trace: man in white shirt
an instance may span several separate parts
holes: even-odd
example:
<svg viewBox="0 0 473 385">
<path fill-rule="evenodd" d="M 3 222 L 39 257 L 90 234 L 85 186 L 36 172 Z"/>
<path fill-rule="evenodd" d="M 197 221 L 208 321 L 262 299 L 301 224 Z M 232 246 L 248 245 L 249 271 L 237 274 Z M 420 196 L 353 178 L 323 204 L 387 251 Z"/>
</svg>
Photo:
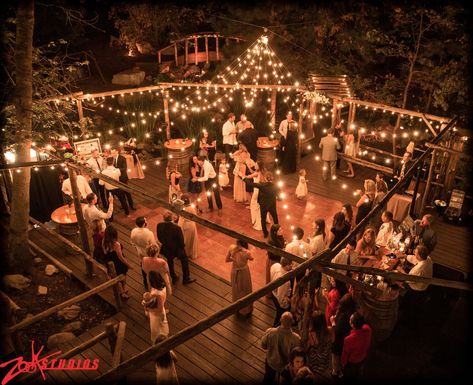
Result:
<svg viewBox="0 0 473 385">
<path fill-rule="evenodd" d="M 282 120 L 279 126 L 279 132 L 283 139 L 281 141 L 281 146 L 284 147 L 284 144 L 287 137 L 288 126 L 293 120 L 293 116 L 291 111 L 288 111 L 286 115 L 286 119 Z"/>
<path fill-rule="evenodd" d="M 235 114 L 229 112 L 227 121 L 223 125 L 222 129 L 223 143 L 225 154 L 227 162 L 231 162 L 230 153 L 234 151 L 234 146 L 238 143 L 236 138 L 237 132 L 234 121 L 235 121 Z"/>
<path fill-rule="evenodd" d="M 126 216 L 129 216 L 129 208 L 126 200 L 125 195 L 122 190 L 107 182 L 100 180 L 100 184 L 104 186 L 107 192 L 112 194 L 113 196 L 117 196 L 121 204 Z M 102 172 L 103 175 L 113 179 L 118 182 L 120 177 L 121 171 L 117 168 L 113 166 L 114 158 L 110 157 L 106 159 L 107 166 Z"/>
<path fill-rule="evenodd" d="M 198 162 L 199 166 L 203 168 L 203 176 L 199 178 L 193 178 L 192 181 L 204 182 L 207 193 L 208 207 L 210 211 L 213 210 L 213 202 L 212 195 L 216 196 L 215 197 L 216 204 L 219 210 L 222 209 L 222 204 L 220 196 L 217 174 L 214 168 L 210 162 L 203 156 L 198 156 Z"/>
<path fill-rule="evenodd" d="M 131 242 L 137 251 L 138 255 L 141 259 L 148 256 L 147 253 L 147 247 L 153 244 L 157 244 L 155 237 L 153 232 L 147 228 L 148 224 L 145 217 L 141 216 L 135 219 L 136 228 L 132 229 L 130 234 Z M 144 287 L 148 290 L 147 280 L 146 274 L 142 268 L 143 281 Z"/>
<path fill-rule="evenodd" d="M 284 312 L 289 310 L 290 306 L 290 302 L 289 297 L 291 294 L 291 284 L 289 280 L 282 285 L 272 291 L 271 298 L 275 306 L 276 312 L 275 319 L 273 325 L 275 327 L 279 325 L 281 316 Z M 275 263 L 271 266 L 270 271 L 270 281 L 272 282 L 279 278 L 285 274 L 292 269 L 292 261 L 288 259 L 283 257 L 279 263 Z"/>
<path fill-rule="evenodd" d="M 354 265 L 359 264 L 357 256 L 358 256 L 355 250 L 357 242 L 355 238 L 350 238 L 344 249 L 341 250 L 330 262 L 337 264 L 350 265 Z M 349 274 L 347 270 L 340 270 L 334 269 L 341 274 L 345 275 Z"/>
<path fill-rule="evenodd" d="M 85 203 L 86 202 L 86 198 L 88 194 L 92 193 L 92 189 L 91 189 L 89 184 L 84 176 L 77 174 L 76 178 L 77 182 L 78 189 L 81 197 L 81 201 Z M 63 180 L 62 187 L 62 191 L 64 194 L 67 205 L 73 201 L 73 195 L 71 183 L 70 178 L 68 178 Z"/>
<path fill-rule="evenodd" d="M 307 242 L 303 241 L 304 231 L 301 227 L 296 227 L 293 231 L 293 240 L 285 246 L 285 251 L 286 251 L 299 257 L 306 259 L 312 256 L 310 246 Z M 296 277 L 297 283 L 304 277 L 304 272 L 300 272 Z M 297 267 L 300 263 L 293 262 L 293 267 Z"/>
<path fill-rule="evenodd" d="M 87 205 L 83 207 L 83 213 L 84 219 L 87 223 L 90 229 L 92 228 L 92 224 L 94 220 L 98 220 L 102 221 L 102 228 L 106 228 L 105 219 L 111 219 L 113 214 L 113 196 L 109 196 L 108 201 L 108 209 L 106 213 L 98 209 L 96 205 L 98 200 L 97 199 L 97 194 L 91 193 L 86 197 Z"/>
<path fill-rule="evenodd" d="M 393 223 L 393 213 L 389 211 L 384 211 L 381 216 L 382 224 L 377 235 L 376 240 L 376 245 L 379 246 L 386 247 L 389 243 L 393 235 L 394 228 Z"/>
<path fill-rule="evenodd" d="M 106 169 L 106 164 L 104 164 L 104 160 L 97 149 L 93 149 L 90 157 L 87 161 L 87 166 L 91 168 L 96 174 L 100 174 L 105 167 Z M 104 208 L 107 209 L 108 201 L 106 198 L 105 190 L 104 186 L 100 185 L 98 177 L 92 177 L 92 183 L 94 191 L 98 196 L 101 203 Z"/>
</svg>

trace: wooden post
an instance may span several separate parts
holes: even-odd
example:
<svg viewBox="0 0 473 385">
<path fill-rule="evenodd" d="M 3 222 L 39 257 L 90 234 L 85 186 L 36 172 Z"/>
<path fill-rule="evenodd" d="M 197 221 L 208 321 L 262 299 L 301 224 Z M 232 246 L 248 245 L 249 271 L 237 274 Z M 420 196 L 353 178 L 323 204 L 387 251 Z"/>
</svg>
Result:
<svg viewBox="0 0 473 385">
<path fill-rule="evenodd" d="M 298 172 L 300 168 L 301 156 L 302 136 L 303 113 L 304 109 L 304 103 L 302 102 L 299 107 L 298 127 L 297 152 L 296 165 L 296 169 Z"/>
<path fill-rule="evenodd" d="M 113 287 L 113 291 L 115 300 L 117 307 L 118 311 L 121 307 L 121 292 L 119 287 L 120 283 L 121 282 L 117 282 Z M 116 277 L 117 277 L 116 268 L 115 270 L 115 265 L 111 261 L 107 263 L 108 272 L 111 278 L 112 279 Z"/>
<path fill-rule="evenodd" d="M 83 249 L 87 254 L 91 255 L 89 241 L 87 230 L 87 226 L 84 219 L 82 209 L 80 193 L 77 184 L 77 178 L 75 170 L 68 168 L 68 173 L 71 184 L 72 191 L 73 195 L 74 206 L 78 223 L 81 241 Z M 86 267 L 86 272 L 87 276 L 92 277 L 94 271 L 92 263 L 86 258 L 84 258 L 85 263 Z"/>
<path fill-rule="evenodd" d="M 194 42 L 195 48 L 194 46 L 195 60 L 195 65 L 199 64 L 198 63 L 198 39 L 199 38 L 195 37 Z"/>
<path fill-rule="evenodd" d="M 169 91 L 165 89 L 163 98 L 164 108 L 164 115 L 166 126 L 166 136 L 167 140 L 170 140 L 171 138 L 170 117 L 169 116 Z M 186 61 L 187 63 L 187 58 Z"/>
<path fill-rule="evenodd" d="M 205 36 L 205 47 L 206 59 L 206 63 L 209 63 L 209 58 L 208 41 L 208 36 Z"/>
<path fill-rule="evenodd" d="M 185 64 L 187 67 L 188 63 L 188 41 L 186 37 L 185 42 Z"/>
<path fill-rule="evenodd" d="M 179 64 L 178 59 L 178 45 L 177 41 L 174 45 L 174 50 L 175 62 L 176 68 Z"/>
<path fill-rule="evenodd" d="M 112 358 L 112 365 L 110 365 L 114 368 L 118 366 L 122 361 L 122 350 L 125 338 L 126 325 L 126 321 L 120 321 L 118 327 L 118 331 L 116 334 L 115 346 L 112 352 L 113 357 Z"/>
<path fill-rule="evenodd" d="M 333 98 L 332 113 L 331 124 L 331 128 L 335 128 L 337 117 L 337 112 L 338 108 L 337 106 L 339 99 L 337 98 Z"/>
<path fill-rule="evenodd" d="M 433 170 L 434 172 L 436 158 L 437 150 L 434 149 L 432 153 L 431 163 L 430 164 L 428 176 L 426 183 L 426 185 L 423 196 L 420 211 L 420 213 L 423 213 L 427 202 L 433 175 Z"/>
<path fill-rule="evenodd" d="M 116 324 L 113 323 L 109 321 L 105 323 L 105 328 L 112 356 L 115 350 L 117 339 Z"/>
<path fill-rule="evenodd" d="M 216 59 L 217 61 L 220 60 L 219 53 L 219 38 L 217 33 L 216 36 Z"/>
<path fill-rule="evenodd" d="M 272 131 L 276 131 L 276 113 L 277 91 L 276 89 L 272 89 L 271 92 L 271 107 L 270 123 L 272 130 Z"/>
<path fill-rule="evenodd" d="M 161 51 L 158 51 L 158 64 L 161 64 Z"/>
<path fill-rule="evenodd" d="M 425 161 L 421 161 L 417 167 L 417 172 L 416 181 L 410 207 L 409 214 L 412 218 L 414 216 L 415 212 L 415 206 L 416 200 L 421 178 L 421 174 L 424 164 Z"/>
<path fill-rule="evenodd" d="M 313 133 L 314 138 L 316 134 L 314 130 L 314 116 L 316 119 L 316 107 L 317 103 L 313 100 L 310 100 L 309 105 L 309 119 L 310 121 L 309 125 L 310 129 Z"/>
</svg>

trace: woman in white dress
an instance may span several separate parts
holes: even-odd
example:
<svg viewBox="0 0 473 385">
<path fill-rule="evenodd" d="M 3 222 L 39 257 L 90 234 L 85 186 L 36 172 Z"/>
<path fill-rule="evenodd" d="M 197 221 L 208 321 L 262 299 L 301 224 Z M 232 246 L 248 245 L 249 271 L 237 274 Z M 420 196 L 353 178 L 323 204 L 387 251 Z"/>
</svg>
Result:
<svg viewBox="0 0 473 385">
<path fill-rule="evenodd" d="M 227 187 L 230 183 L 228 174 L 227 163 L 225 158 L 224 158 L 220 160 L 219 169 L 219 185 L 221 189 L 223 191 L 223 187 Z"/>
<path fill-rule="evenodd" d="M 345 154 L 354 158 L 357 156 L 357 138 L 356 131 L 351 131 L 347 133 L 346 139 Z M 347 170 L 343 171 L 349 175 L 346 176 L 350 177 L 354 177 L 354 172 L 353 165 L 351 162 L 347 161 Z"/>
<path fill-rule="evenodd" d="M 167 320 L 165 308 L 166 296 L 166 289 L 159 290 L 153 287 L 152 286 L 150 291 L 143 294 L 143 299 L 142 304 L 144 308 L 145 315 L 148 317 L 150 325 L 150 339 L 153 344 L 159 337 L 167 337 L 169 334 L 169 328 Z M 157 275 L 157 272 L 151 271 L 148 275 Z M 148 281 L 153 281 L 152 277 L 148 277 Z"/>
<path fill-rule="evenodd" d="M 198 243 L 199 245 L 196 223 L 180 216 L 177 224 L 181 227 L 183 234 L 184 238 L 185 250 L 187 257 L 193 259 L 197 258 L 198 254 Z M 193 204 L 191 206 L 189 196 L 186 194 L 181 195 L 181 199 L 184 203 L 184 211 L 197 215 L 197 211 Z"/>
<path fill-rule="evenodd" d="M 232 159 L 234 159 L 236 163 L 233 172 L 234 176 L 233 191 L 233 197 L 235 202 L 247 202 L 248 198 L 246 192 L 246 185 L 240 175 L 246 175 L 247 171 L 246 160 L 250 159 L 250 155 L 246 149 L 245 145 L 240 144 L 239 150 L 230 155 Z"/>
</svg>

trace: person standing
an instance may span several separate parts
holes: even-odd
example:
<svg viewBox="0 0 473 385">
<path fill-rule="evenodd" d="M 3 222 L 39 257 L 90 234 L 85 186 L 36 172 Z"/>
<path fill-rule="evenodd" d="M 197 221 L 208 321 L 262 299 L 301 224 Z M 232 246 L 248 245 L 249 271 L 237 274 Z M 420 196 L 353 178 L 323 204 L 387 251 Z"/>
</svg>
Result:
<svg viewBox="0 0 473 385">
<path fill-rule="evenodd" d="M 279 385 L 292 385 L 295 378 L 301 368 L 307 365 L 307 355 L 304 349 L 300 347 L 295 347 L 291 352 L 290 357 L 290 361 L 282 371 L 281 370 L 280 376 L 281 380 Z"/>
<path fill-rule="evenodd" d="M 196 259 L 198 255 L 199 242 L 196 223 L 192 221 L 181 216 L 179 216 L 178 223 L 182 230 L 184 238 L 185 252 L 188 257 L 192 259 Z M 186 193 L 181 196 L 181 200 L 184 202 L 184 206 L 183 210 L 192 214 L 197 215 L 197 211 L 194 205 L 191 205 L 189 197 Z"/>
<path fill-rule="evenodd" d="M 278 131 L 281 136 L 280 144 L 282 149 L 284 148 L 287 137 L 288 126 L 292 121 L 293 123 L 293 116 L 291 111 L 288 111 L 286 115 L 286 119 L 282 120 L 279 126 L 279 127 Z"/>
<path fill-rule="evenodd" d="M 263 349 L 267 350 L 265 364 L 265 372 L 263 382 L 264 385 L 274 384 L 277 376 L 290 362 L 291 352 L 300 345 L 301 340 L 299 335 L 292 331 L 293 316 L 289 311 L 285 311 L 278 320 L 278 325 L 280 322 L 280 326 L 267 329 L 261 340 L 261 345 Z"/>
<path fill-rule="evenodd" d="M 199 142 L 199 155 L 202 155 L 208 158 L 210 162 L 214 162 L 216 151 L 216 140 L 212 137 L 210 136 L 208 131 L 205 128 L 202 133 L 202 136 Z"/>
<path fill-rule="evenodd" d="M 308 192 L 307 181 L 305 177 L 306 177 L 306 170 L 302 168 L 302 169 L 299 170 L 299 181 L 295 191 L 295 194 L 298 199 L 302 199 L 306 197 Z"/>
<path fill-rule="evenodd" d="M 124 192 L 119 188 L 107 182 L 100 180 L 100 184 L 104 185 L 107 192 L 112 194 L 112 196 L 117 196 L 121 204 L 126 216 L 129 216 L 129 209 L 127 201 Z M 108 157 L 107 160 L 107 168 L 102 171 L 102 174 L 119 182 L 121 171 L 113 165 L 113 157 Z"/>
<path fill-rule="evenodd" d="M 126 278 L 127 271 L 132 268 L 131 264 L 125 259 L 123 252 L 123 247 L 118 240 L 118 233 L 116 229 L 112 226 L 108 226 L 105 230 L 103 241 L 104 258 L 107 263 L 112 262 L 115 268 L 117 276 L 123 274 L 124 274 Z M 129 300 L 128 290 L 126 287 L 126 280 L 122 280 L 119 284 L 121 298 L 125 300 Z"/>
<path fill-rule="evenodd" d="M 97 149 L 92 149 L 91 157 L 87 160 L 87 164 L 96 174 L 100 174 L 106 166 L 102 157 Z M 108 201 L 106 198 L 105 190 L 104 186 L 99 183 L 100 180 L 96 177 L 92 177 L 92 184 L 94 191 L 98 196 L 101 204 L 104 209 L 108 209 Z"/>
<path fill-rule="evenodd" d="M 246 115 L 242 114 L 239 121 L 236 126 L 239 133 L 238 136 L 238 141 L 243 144 L 244 144 L 248 151 L 252 160 L 256 162 L 257 160 L 257 151 L 258 153 L 257 143 L 259 135 L 257 130 L 256 130 L 251 122 L 247 120 Z"/>
<path fill-rule="evenodd" d="M 195 155 L 189 159 L 189 179 L 188 183 L 187 190 L 190 193 L 196 194 L 200 194 L 202 190 L 202 186 L 200 182 L 196 181 L 193 180 L 196 180 L 200 175 L 200 173 L 201 169 L 198 163 L 198 157 Z"/>
<path fill-rule="evenodd" d="M 404 178 L 404 177 L 412 166 L 413 163 L 412 158 L 412 153 L 407 151 L 406 151 L 403 156 L 402 160 L 394 166 L 393 173 L 393 178 L 396 183 L 400 180 Z M 412 175 L 405 180 L 402 184 L 400 191 L 403 193 L 409 188 L 410 183 L 412 179 Z"/>
<path fill-rule="evenodd" d="M 352 132 L 353 131 L 349 131 L 346 137 L 346 143 L 344 151 L 345 155 L 349 156 L 355 159 L 358 153 L 357 144 L 357 135 L 356 131 Z M 349 174 L 346 176 L 351 178 L 355 176 L 354 170 L 352 162 L 348 161 L 347 162 L 347 169 L 343 171 L 345 172 L 343 173 Z"/>
<path fill-rule="evenodd" d="M 332 227 L 330 229 L 328 238 L 327 243 L 329 248 L 332 249 L 347 236 L 350 231 L 350 225 L 346 222 L 344 213 L 340 211 L 334 215 Z"/>
<path fill-rule="evenodd" d="M 232 294 L 232 301 L 235 302 L 252 292 L 252 284 L 250 270 L 248 265 L 248 261 L 252 261 L 254 259 L 248 249 L 248 244 L 246 241 L 236 240 L 236 244 L 230 246 L 226 257 L 225 262 L 232 262 L 231 278 Z M 237 312 L 244 316 L 249 316 L 253 310 L 253 304 L 251 304 L 241 309 Z"/>
<path fill-rule="evenodd" d="M 372 329 L 364 320 L 363 316 L 357 312 L 354 312 L 351 316 L 349 321 L 351 329 L 350 334 L 346 337 L 344 339 L 343 349 L 341 359 L 343 375 L 344 379 L 352 383 L 357 382 L 358 381 L 361 369 L 366 358 L 371 344 L 372 334 Z"/>
<path fill-rule="evenodd" d="M 144 287 L 148 290 L 146 274 L 143 269 L 143 260 L 147 255 L 147 247 L 156 243 L 155 237 L 152 231 L 148 229 L 148 225 L 147 221 L 145 217 L 139 216 L 135 221 L 136 227 L 131 230 L 130 237 L 132 245 L 134 246 L 141 261 L 143 281 Z"/>
<path fill-rule="evenodd" d="M 202 156 L 198 156 L 198 165 L 202 168 L 203 172 L 202 176 L 198 178 L 193 178 L 193 181 L 204 182 L 207 193 L 208 206 L 209 210 L 213 210 L 213 200 L 212 195 L 214 195 L 216 204 L 219 210 L 223 207 L 221 201 L 217 174 L 214 168 L 210 162 L 206 158 Z"/>
<path fill-rule="evenodd" d="M 371 211 L 376 194 L 376 185 L 374 181 L 370 179 L 366 179 L 364 182 L 364 192 L 355 206 L 358 208 L 355 220 L 357 226 L 369 213 Z M 359 230 L 362 232 L 362 229 Z"/>
<path fill-rule="evenodd" d="M 286 244 L 283 234 L 283 228 L 278 224 L 273 224 L 270 229 L 270 238 L 268 242 L 269 245 L 280 249 L 284 249 Z M 270 276 L 270 269 L 273 264 L 280 262 L 281 259 L 282 258 L 268 251 L 267 255 L 266 272 L 266 283 L 269 283 L 271 279 Z"/>
<path fill-rule="evenodd" d="M 83 213 L 84 219 L 88 225 L 91 230 L 93 226 L 93 221 L 97 220 L 101 220 L 101 228 L 105 229 L 106 225 L 104 219 L 111 219 L 113 214 L 113 199 L 114 199 L 112 195 L 109 196 L 108 201 L 108 208 L 107 212 L 103 212 L 96 207 L 98 201 L 97 194 L 91 193 L 86 196 L 87 205 L 83 207 Z"/>
<path fill-rule="evenodd" d="M 165 256 L 167 260 L 172 281 L 174 283 L 178 282 L 179 276 L 175 273 L 174 266 L 174 259 L 179 258 L 182 267 L 183 277 L 183 284 L 190 284 L 196 280 L 190 277 L 188 257 L 185 252 L 185 248 L 183 232 L 179 226 L 173 222 L 173 213 L 167 210 L 163 215 L 164 222 L 159 223 L 157 226 L 157 237 L 162 246 L 161 247 L 161 254 Z"/>
<path fill-rule="evenodd" d="M 182 179 L 182 175 L 177 169 L 177 164 L 174 169 L 170 170 L 167 168 L 168 173 L 167 178 L 168 176 L 169 186 L 169 203 L 173 203 L 176 199 L 180 198 L 181 194 L 181 189 L 179 184 L 180 180 L 181 177 Z"/>
<path fill-rule="evenodd" d="M 79 191 L 80 197 L 81 202 L 85 204 L 87 195 L 93 192 L 89 184 L 86 179 L 83 175 L 77 174 L 76 178 L 77 180 L 77 186 Z M 71 183 L 70 179 L 66 171 L 65 174 L 66 179 L 63 180 L 62 185 L 62 193 L 64 194 L 65 202 L 69 205 L 73 203 L 73 195 Z"/>
<path fill-rule="evenodd" d="M 303 240 L 304 233 L 303 229 L 299 227 L 295 227 L 293 231 L 293 240 L 285 246 L 285 251 L 301 258 L 308 259 L 312 255 L 309 244 Z M 298 277 L 298 281 L 303 276 L 303 272 L 302 275 Z M 294 265 L 297 266 L 298 264 Z"/>
<path fill-rule="evenodd" d="M 111 151 L 111 155 L 113 159 L 113 164 L 116 168 L 120 169 L 119 181 L 127 185 L 129 179 L 127 171 L 127 167 L 126 158 L 120 154 L 120 150 L 112 149 Z M 130 192 L 124 191 L 124 195 L 131 210 L 136 210 L 133 201 L 132 196 Z"/>
<path fill-rule="evenodd" d="M 155 359 L 156 383 L 159 385 L 163 384 L 170 385 L 179 385 L 176 367 L 177 357 L 174 351 L 171 350 Z M 160 336 L 154 343 L 160 343 L 165 339 L 164 336 Z"/>
<path fill-rule="evenodd" d="M 227 120 L 224 124 L 222 128 L 223 145 L 227 162 L 230 162 L 230 154 L 232 153 L 237 142 L 236 138 L 237 132 L 234 121 L 235 121 L 235 114 L 229 112 Z"/>
<path fill-rule="evenodd" d="M 167 291 L 152 287 L 150 291 L 144 292 L 142 304 L 144 308 L 145 315 L 148 317 L 150 326 L 150 332 L 151 342 L 154 343 L 160 336 L 167 337 L 169 334 L 169 326 L 167 320 L 165 307 L 166 297 L 166 292 Z M 154 271 L 149 274 L 156 274 Z"/>
<path fill-rule="evenodd" d="M 325 227 L 326 227 L 324 218 L 317 218 L 313 223 L 313 237 L 308 239 L 309 240 L 309 244 L 311 255 L 314 256 L 322 252 L 325 248 L 326 240 L 325 242 L 326 234 Z"/>
<path fill-rule="evenodd" d="M 271 172 L 267 171 L 264 176 L 264 180 L 260 183 L 256 183 L 245 176 L 241 175 L 242 179 L 248 184 L 254 188 L 255 187 L 259 189 L 258 196 L 258 202 L 260 205 L 260 216 L 261 226 L 263 230 L 264 237 L 268 238 L 268 233 L 266 221 L 268 211 L 273 219 L 273 223 L 278 224 L 278 219 L 276 203 L 279 191 L 277 187 L 273 182 L 273 175 Z"/>
<path fill-rule="evenodd" d="M 169 267 L 167 262 L 160 255 L 160 247 L 155 243 L 148 246 L 145 251 L 146 253 L 142 260 L 142 270 L 146 291 L 153 287 L 160 290 L 166 289 L 166 295 L 172 295 L 172 288 L 171 284 Z M 152 271 L 158 274 L 157 276 L 150 275 Z"/>
<path fill-rule="evenodd" d="M 282 171 L 284 174 L 288 174 L 296 172 L 296 168 L 298 139 L 297 125 L 295 121 L 290 121 L 287 125 L 287 130 L 283 156 L 281 161 Z"/>
<path fill-rule="evenodd" d="M 381 216 L 382 224 L 379 229 L 378 233 L 376 237 L 376 246 L 381 247 L 387 247 L 389 243 L 392 238 L 394 232 L 393 217 L 392 212 L 388 211 L 384 211 Z"/>
<path fill-rule="evenodd" d="M 233 185 L 233 198 L 235 202 L 242 202 L 246 203 L 248 199 L 247 195 L 246 186 L 241 176 L 246 176 L 250 173 L 247 166 L 246 161 L 250 159 L 250 155 L 246 148 L 243 144 L 239 144 L 239 149 L 230 156 L 235 162 L 235 166 L 233 172 L 234 176 Z"/>
<path fill-rule="evenodd" d="M 333 129 L 329 128 L 327 132 L 327 136 L 323 137 L 320 142 L 319 147 L 322 151 L 323 171 L 323 179 L 325 182 L 328 178 L 328 170 L 330 170 L 330 174 L 332 179 L 336 179 L 336 171 L 337 151 L 340 147 L 339 141 L 333 135 Z"/>
<path fill-rule="evenodd" d="M 288 281 L 272 291 L 271 299 L 275 306 L 276 312 L 275 319 L 273 325 L 275 327 L 279 325 L 281 315 L 286 311 L 289 311 L 290 307 L 290 302 L 289 297 L 291 294 L 291 283 L 292 282 Z M 291 270 L 292 270 L 292 261 L 286 258 L 282 257 L 279 263 L 273 264 L 270 269 L 270 278 L 271 282 L 272 282 L 279 278 Z"/>
<path fill-rule="evenodd" d="M 437 237 L 436 233 L 432 227 L 434 219 L 432 215 L 426 213 L 421 220 L 416 220 L 414 223 L 414 235 L 416 239 L 415 242 L 426 247 L 430 253 L 433 251 L 437 243 Z"/>
</svg>

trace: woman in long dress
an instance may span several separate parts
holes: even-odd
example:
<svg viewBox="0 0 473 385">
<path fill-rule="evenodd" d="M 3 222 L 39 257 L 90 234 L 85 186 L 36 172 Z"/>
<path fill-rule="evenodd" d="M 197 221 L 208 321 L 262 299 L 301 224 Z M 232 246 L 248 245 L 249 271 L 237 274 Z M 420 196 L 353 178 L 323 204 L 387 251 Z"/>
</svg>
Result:
<svg viewBox="0 0 473 385">
<path fill-rule="evenodd" d="M 346 144 L 344 152 L 346 156 L 347 155 L 351 157 L 356 158 L 357 152 L 357 139 L 356 130 L 354 133 L 350 131 L 346 137 Z M 355 176 L 352 162 L 347 161 L 347 170 L 343 171 L 348 174 L 347 177 L 353 177 Z"/>
<path fill-rule="evenodd" d="M 236 240 L 236 244 L 230 246 L 226 258 L 226 262 L 232 262 L 231 280 L 232 290 L 232 301 L 234 302 L 247 295 L 252 292 L 252 285 L 251 276 L 248 264 L 248 260 L 254 260 L 249 251 L 247 242 L 239 240 Z M 247 316 L 251 314 L 253 309 L 253 304 L 251 304 L 239 310 L 239 314 L 242 315 Z"/>
<path fill-rule="evenodd" d="M 177 224 L 181 227 L 183 234 L 184 238 L 185 250 L 187 256 L 193 259 L 197 258 L 198 252 L 198 243 L 199 245 L 196 223 L 180 216 Z M 189 197 L 185 193 L 180 197 L 184 203 L 184 211 L 197 215 L 197 211 L 193 204 L 191 206 Z"/>
<path fill-rule="evenodd" d="M 169 334 L 169 327 L 167 321 L 166 312 L 164 307 L 166 300 L 166 290 L 159 290 L 153 287 L 152 286 L 150 291 L 143 294 L 143 299 L 142 304 L 144 308 L 145 315 L 148 317 L 150 325 L 150 336 L 152 344 L 156 342 L 160 336 L 167 337 Z M 158 274 L 152 270 L 148 275 Z"/>
<path fill-rule="evenodd" d="M 261 221 L 261 217 L 260 206 L 258 202 L 259 189 L 255 187 L 253 191 L 250 203 L 250 209 L 251 219 L 252 225 L 254 229 L 260 231 L 262 230 Z M 262 176 L 260 165 L 256 163 L 256 171 L 248 176 L 250 179 L 252 176 L 254 183 L 259 183 L 263 181 L 263 174 Z"/>
<path fill-rule="evenodd" d="M 188 192 L 190 193 L 194 193 L 199 194 L 202 190 L 201 186 L 201 182 L 195 181 L 197 182 L 193 182 L 192 180 L 199 177 L 200 175 L 200 167 L 198 163 L 198 159 L 196 155 L 194 155 L 189 161 L 189 171 Z"/>
<path fill-rule="evenodd" d="M 172 203 L 175 199 L 180 197 L 181 193 L 179 182 L 182 175 L 177 169 L 177 165 L 172 171 L 168 169 L 169 173 L 168 175 L 169 185 L 169 203 Z"/>
<path fill-rule="evenodd" d="M 246 160 L 250 158 L 250 155 L 244 146 L 240 144 L 239 150 L 232 154 L 231 157 L 236 161 L 235 166 L 233 172 L 234 176 L 233 191 L 233 197 L 235 202 L 247 202 L 248 200 L 246 189 L 246 185 L 240 175 L 247 175 L 247 169 Z"/>
<path fill-rule="evenodd" d="M 284 174 L 287 174 L 296 172 L 297 145 L 298 141 L 297 134 L 297 130 L 294 122 L 290 122 L 288 125 L 288 128 L 286 140 L 283 160 L 282 165 L 282 170 Z"/>
</svg>

